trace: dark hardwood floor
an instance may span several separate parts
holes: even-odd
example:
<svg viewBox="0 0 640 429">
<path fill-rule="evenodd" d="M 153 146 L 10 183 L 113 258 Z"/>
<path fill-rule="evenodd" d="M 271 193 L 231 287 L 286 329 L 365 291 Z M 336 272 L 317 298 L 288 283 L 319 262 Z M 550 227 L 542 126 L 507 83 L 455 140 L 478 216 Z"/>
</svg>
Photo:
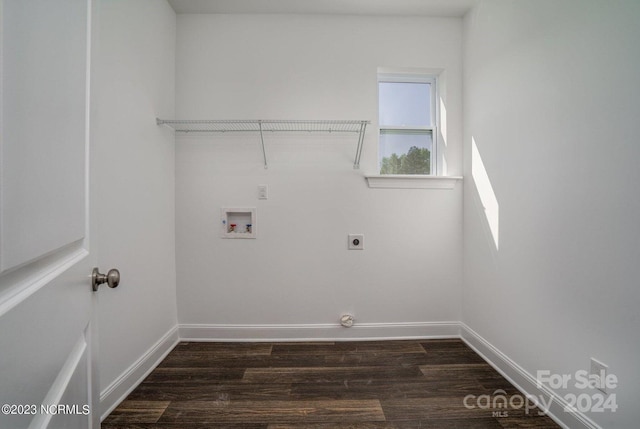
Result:
<svg viewBox="0 0 640 429">
<path fill-rule="evenodd" d="M 521 394 L 459 339 L 411 341 L 287 343 L 180 343 L 167 357 L 101 424 L 104 429 L 130 428 L 145 429 L 302 429 L 394 429 L 559 428 L 550 418 L 530 409 L 528 413 L 514 399 L 512 408 L 486 408 L 487 399 L 505 394 L 508 399 Z"/>
</svg>

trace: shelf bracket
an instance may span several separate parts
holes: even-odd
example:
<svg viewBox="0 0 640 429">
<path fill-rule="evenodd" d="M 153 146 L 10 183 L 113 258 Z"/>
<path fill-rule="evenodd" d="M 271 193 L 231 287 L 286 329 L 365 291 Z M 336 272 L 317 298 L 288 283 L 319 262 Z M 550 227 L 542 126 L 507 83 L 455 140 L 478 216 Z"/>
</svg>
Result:
<svg viewBox="0 0 640 429">
<path fill-rule="evenodd" d="M 264 168 L 267 169 L 268 167 L 265 148 L 264 142 L 263 133 L 262 121 L 258 121 L 260 136 L 262 149 L 264 165 Z"/>
<path fill-rule="evenodd" d="M 367 122 L 366 121 L 362 121 L 360 125 L 360 129 L 359 133 L 358 142 L 353 168 L 355 169 L 359 169 L 360 165 L 360 160 L 364 141 L 364 137 L 366 129 Z"/>
</svg>

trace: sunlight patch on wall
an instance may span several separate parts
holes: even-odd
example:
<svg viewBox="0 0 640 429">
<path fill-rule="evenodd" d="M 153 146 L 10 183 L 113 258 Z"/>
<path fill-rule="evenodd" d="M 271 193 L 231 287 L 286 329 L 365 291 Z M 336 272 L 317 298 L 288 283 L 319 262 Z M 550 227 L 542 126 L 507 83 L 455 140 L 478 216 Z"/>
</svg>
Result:
<svg viewBox="0 0 640 429">
<path fill-rule="evenodd" d="M 439 146 L 442 150 L 439 152 L 438 159 L 441 163 L 440 174 L 447 175 L 448 171 L 446 159 L 447 137 L 447 112 L 445 103 L 442 97 L 440 95 L 439 100 L 439 109 L 440 121 L 439 128 L 441 139 L 442 137 L 441 143 Z"/>
<path fill-rule="evenodd" d="M 441 96 L 439 99 L 440 104 L 439 108 L 440 120 L 440 130 L 443 140 L 443 145 L 446 146 L 447 144 L 447 112 L 445 104 Z"/>
<path fill-rule="evenodd" d="M 499 247 L 499 205 L 485 167 L 474 138 L 472 136 L 472 176 L 482 204 L 484 209 L 485 216 L 497 251 Z"/>
</svg>

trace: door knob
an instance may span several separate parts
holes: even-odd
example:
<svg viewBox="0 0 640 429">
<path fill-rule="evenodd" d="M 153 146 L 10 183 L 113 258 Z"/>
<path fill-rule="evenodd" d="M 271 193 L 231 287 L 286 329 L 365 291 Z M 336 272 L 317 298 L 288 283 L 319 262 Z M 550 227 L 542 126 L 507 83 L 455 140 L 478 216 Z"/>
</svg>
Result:
<svg viewBox="0 0 640 429">
<path fill-rule="evenodd" d="M 109 270 L 107 274 L 100 274 L 98 267 L 95 267 L 92 272 L 91 278 L 92 280 L 92 290 L 95 292 L 101 284 L 106 283 L 111 288 L 115 288 L 119 285 L 120 279 L 120 274 L 117 269 L 113 269 Z"/>
</svg>

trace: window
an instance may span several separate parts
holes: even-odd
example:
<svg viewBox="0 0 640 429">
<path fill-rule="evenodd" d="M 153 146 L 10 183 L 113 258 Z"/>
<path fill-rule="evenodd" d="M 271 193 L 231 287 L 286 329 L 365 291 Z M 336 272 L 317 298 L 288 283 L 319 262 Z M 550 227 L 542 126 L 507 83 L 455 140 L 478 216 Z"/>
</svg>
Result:
<svg viewBox="0 0 640 429">
<path fill-rule="evenodd" d="M 378 78 L 379 94 L 379 158 L 380 174 L 385 175 L 400 174 L 436 175 L 436 136 L 436 113 L 435 108 L 436 80 L 434 76 L 418 75 L 405 75 L 379 74 Z"/>
</svg>

